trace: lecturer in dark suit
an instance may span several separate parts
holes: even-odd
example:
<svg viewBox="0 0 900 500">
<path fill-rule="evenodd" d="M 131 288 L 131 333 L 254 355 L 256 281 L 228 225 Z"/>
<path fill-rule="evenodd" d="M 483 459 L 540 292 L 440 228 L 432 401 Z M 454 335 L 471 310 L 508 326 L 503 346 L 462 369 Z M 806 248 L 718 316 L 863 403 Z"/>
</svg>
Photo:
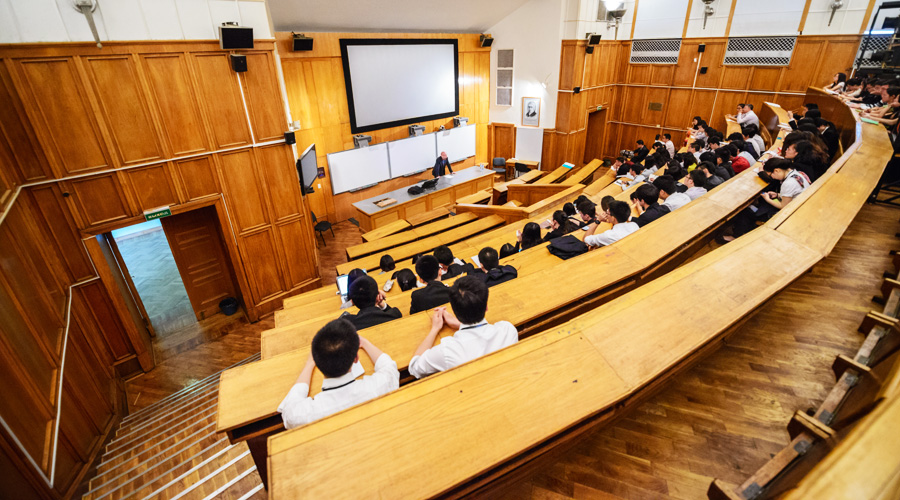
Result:
<svg viewBox="0 0 900 500">
<path fill-rule="evenodd" d="M 439 157 L 437 158 L 434 166 L 432 170 L 432 174 L 435 179 L 446 174 L 445 169 L 448 170 L 452 174 L 453 172 L 446 152 L 441 152 Z"/>
<path fill-rule="evenodd" d="M 359 310 L 357 314 L 344 313 L 340 318 L 348 320 L 359 330 L 400 318 L 402 314 L 400 310 L 387 304 L 386 298 L 379 293 L 378 286 L 374 279 L 368 276 L 363 276 L 353 281 L 350 287 L 348 295 L 350 299 Z"/>
</svg>

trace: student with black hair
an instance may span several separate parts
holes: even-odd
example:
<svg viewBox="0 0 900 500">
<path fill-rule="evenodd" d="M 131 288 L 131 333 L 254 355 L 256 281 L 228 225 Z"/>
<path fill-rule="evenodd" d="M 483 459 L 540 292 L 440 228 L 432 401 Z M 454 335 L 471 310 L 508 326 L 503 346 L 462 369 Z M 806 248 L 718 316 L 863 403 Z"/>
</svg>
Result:
<svg viewBox="0 0 900 500">
<path fill-rule="evenodd" d="M 558 238 L 578 229 L 579 227 L 568 220 L 565 213 L 561 210 L 557 210 L 552 214 L 552 218 L 550 221 L 549 230 L 542 239 L 543 242 L 547 242 L 553 239 Z"/>
<path fill-rule="evenodd" d="M 765 151 L 765 144 L 764 140 L 759 133 L 759 126 L 752 124 L 748 124 L 742 127 L 742 137 L 745 142 L 751 142 L 753 145 L 756 152 L 760 155 Z"/>
<path fill-rule="evenodd" d="M 706 175 L 704 171 L 700 169 L 694 169 L 685 180 L 685 183 L 688 188 L 685 194 L 689 196 L 691 200 L 693 200 L 707 193 L 706 184 Z"/>
<path fill-rule="evenodd" d="M 688 152 L 694 155 L 698 162 L 701 161 L 701 154 L 707 151 L 705 149 L 706 144 L 703 139 L 695 139 L 688 147 Z"/>
<path fill-rule="evenodd" d="M 631 208 L 626 202 L 615 200 L 610 203 L 611 224 L 613 224 L 612 228 L 599 234 L 589 234 L 584 237 L 584 243 L 591 247 L 599 247 L 609 245 L 631 234 L 641 228 L 634 222 L 629 221 L 631 214 Z"/>
<path fill-rule="evenodd" d="M 634 221 L 640 228 L 659 218 L 669 213 L 670 209 L 667 207 L 659 205 L 658 201 L 659 197 L 659 189 L 651 184 L 643 184 L 636 189 L 631 195 L 632 202 L 637 208 L 639 215 Z"/>
<path fill-rule="evenodd" d="M 587 226 L 595 226 L 600 221 L 597 219 L 596 206 L 592 201 L 585 199 L 577 205 L 579 213 L 582 219 L 582 227 Z"/>
<path fill-rule="evenodd" d="M 348 296 L 353 305 L 359 309 L 358 314 L 343 313 L 340 318 L 350 321 L 358 331 L 359 330 L 400 318 L 402 314 L 400 310 L 388 305 L 386 295 L 378 289 L 378 285 L 372 277 L 364 276 L 354 281 L 350 286 Z"/>
<path fill-rule="evenodd" d="M 791 161 L 773 157 L 762 166 L 772 179 L 781 182 L 780 192 L 768 191 L 760 195 L 760 201 L 754 212 L 753 207 L 748 207 L 737 215 L 734 220 L 733 236 L 725 236 L 717 239 L 721 243 L 732 241 L 752 230 L 755 226 L 756 221 L 764 221 L 791 202 L 793 198 L 801 194 L 811 183 L 810 179 L 803 173 L 794 169 Z"/>
<path fill-rule="evenodd" d="M 467 274 L 476 277 L 484 281 L 489 287 L 517 278 L 517 271 L 512 265 L 500 265 L 499 261 L 500 257 L 495 249 L 489 247 L 485 247 L 478 252 L 478 259 L 481 267 Z"/>
<path fill-rule="evenodd" d="M 566 214 L 567 219 L 573 224 L 580 228 L 583 224 L 582 220 L 578 215 L 574 203 L 568 202 L 563 205 L 562 211 Z"/>
<path fill-rule="evenodd" d="M 417 285 L 417 278 L 414 272 L 409 269 L 405 268 L 397 271 L 392 275 L 391 279 L 396 281 L 401 291 L 407 291 L 415 289 Z"/>
<path fill-rule="evenodd" d="M 440 268 L 440 277 L 441 281 L 461 275 L 473 269 L 473 265 L 465 263 L 459 259 L 455 258 L 450 248 L 445 245 L 442 245 L 435 249 L 433 253 L 439 264 Z"/>
<path fill-rule="evenodd" d="M 645 177 L 642 173 L 643 169 L 640 165 L 631 163 L 629 166 L 629 170 L 627 176 L 620 178 L 616 182 L 620 184 L 623 190 L 627 190 L 631 186 L 644 182 Z M 578 206 L 577 202 L 575 206 Z"/>
<path fill-rule="evenodd" d="M 499 253 L 499 258 L 502 259 L 509 257 L 516 254 L 517 252 L 516 248 L 511 243 L 506 243 L 501 246 Z"/>
<path fill-rule="evenodd" d="M 663 136 L 665 140 L 664 141 L 665 148 L 668 153 L 670 158 L 674 156 L 676 152 L 675 144 L 672 141 L 672 135 L 666 132 Z"/>
<path fill-rule="evenodd" d="M 715 153 L 714 161 L 717 163 L 717 175 L 721 168 L 727 176 L 726 180 L 734 176 L 735 172 L 732 167 L 731 160 L 731 153 L 730 148 L 719 148 Z"/>
<path fill-rule="evenodd" d="M 716 174 L 716 169 L 714 165 L 710 162 L 701 162 L 698 168 L 704 172 L 706 176 L 706 182 L 704 187 L 709 191 L 723 183 L 724 179 Z"/>
<path fill-rule="evenodd" d="M 452 314 L 444 307 L 436 309 L 432 316 L 432 327 L 416 350 L 408 365 L 410 374 L 419 379 L 431 374 L 447 370 L 500 349 L 516 343 L 518 339 L 518 332 L 512 324 L 506 321 L 500 321 L 491 325 L 485 319 L 489 295 L 488 285 L 474 276 L 466 276 L 457 280 L 451 289 L 449 298 Z M 439 345 L 434 346 L 437 336 L 445 325 L 457 331 L 454 335 L 442 338 Z"/>
<path fill-rule="evenodd" d="M 394 259 L 390 255 L 386 254 L 380 258 L 379 266 L 381 271 L 379 274 L 383 274 L 394 270 L 396 266 Z"/>
<path fill-rule="evenodd" d="M 724 181 L 729 179 L 733 176 L 731 171 L 723 166 L 719 164 L 718 159 L 717 153 L 711 152 L 702 153 L 700 164 L 705 163 L 711 163 L 714 167 L 714 173 Z"/>
<path fill-rule="evenodd" d="M 826 90 L 835 93 L 843 92 L 847 79 L 845 73 L 839 72 L 833 76 L 832 82 L 828 85 L 823 88 Z"/>
<path fill-rule="evenodd" d="M 707 139 L 707 146 L 710 151 L 714 151 L 718 149 L 720 147 L 721 143 L 721 138 L 717 136 L 714 136 Z"/>
<path fill-rule="evenodd" d="M 517 251 L 527 250 L 528 249 L 538 245 L 542 242 L 540 225 L 534 222 L 527 222 L 521 231 L 516 231 L 516 240 L 515 247 Z"/>
<path fill-rule="evenodd" d="M 638 146 L 633 152 L 633 156 L 632 161 L 636 163 L 642 163 L 649 153 L 649 149 L 645 145 L 643 140 L 637 140 L 636 142 Z"/>
<path fill-rule="evenodd" d="M 738 105 L 738 109 L 739 111 L 737 115 L 727 115 L 727 117 L 736 120 L 739 125 L 749 124 L 750 123 L 755 124 L 758 128 L 759 124 L 759 120 L 753 109 L 753 105 L 748 103 L 743 103 Z"/>
<path fill-rule="evenodd" d="M 399 371 L 395 360 L 358 334 L 352 323 L 344 319 L 337 319 L 328 323 L 317 332 L 312 341 L 310 354 L 296 382 L 277 408 L 287 429 L 292 429 L 312 422 L 395 390 L 399 388 Z M 357 380 L 364 370 L 358 361 L 358 352 L 361 347 L 374 362 L 374 373 Z M 322 391 L 314 397 L 308 397 L 312 375 L 316 367 L 323 373 Z"/>
<path fill-rule="evenodd" d="M 357 268 L 353 268 L 347 275 L 347 283 L 348 295 L 349 293 L 349 289 L 353 282 L 360 277 L 367 276 L 367 273 L 363 269 Z M 346 309 L 354 306 L 347 296 L 347 300 L 342 303 L 340 309 Z"/>
<path fill-rule="evenodd" d="M 420 282 L 425 285 L 411 294 L 411 300 L 410 315 L 439 306 L 446 303 L 449 299 L 449 288 L 444 284 L 439 281 L 439 276 L 440 266 L 436 258 L 432 255 L 423 255 L 416 263 L 415 268 Z"/>
<path fill-rule="evenodd" d="M 666 174 L 656 178 L 652 184 L 659 190 L 659 199 L 663 200 L 661 207 L 665 207 L 671 212 L 689 203 L 691 199 L 688 195 L 677 191 L 675 179 L 670 175 Z"/>
<path fill-rule="evenodd" d="M 792 161 L 792 168 L 801 171 L 813 182 L 823 175 L 828 167 L 828 163 L 827 152 L 821 149 L 808 140 L 803 140 L 791 144 L 784 153 L 784 158 Z"/>
<path fill-rule="evenodd" d="M 750 168 L 755 161 L 749 161 L 750 155 L 744 152 L 741 152 L 737 145 L 733 144 L 728 144 L 719 149 L 727 148 L 731 155 L 731 166 L 733 171 L 737 174 L 745 170 Z"/>
</svg>

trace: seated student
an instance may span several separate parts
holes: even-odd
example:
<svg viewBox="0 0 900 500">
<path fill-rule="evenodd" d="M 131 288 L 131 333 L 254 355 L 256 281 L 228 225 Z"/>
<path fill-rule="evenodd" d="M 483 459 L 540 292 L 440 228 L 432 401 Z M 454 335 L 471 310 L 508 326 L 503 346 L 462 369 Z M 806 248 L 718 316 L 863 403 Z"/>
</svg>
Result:
<svg viewBox="0 0 900 500">
<path fill-rule="evenodd" d="M 501 246 L 499 254 L 499 258 L 502 259 L 514 255 L 518 252 L 513 245 L 509 243 L 506 243 Z"/>
<path fill-rule="evenodd" d="M 687 191 L 688 187 L 680 182 L 679 181 L 685 178 L 688 174 L 686 170 L 676 161 L 673 160 L 668 163 L 666 173 L 664 174 L 672 178 L 675 182 L 675 188 L 677 193 L 683 193 Z"/>
<path fill-rule="evenodd" d="M 352 284 L 355 280 L 368 274 L 365 271 L 359 268 L 353 268 L 348 274 L 347 285 L 348 293 L 349 295 L 349 289 Z M 347 296 L 347 300 L 342 303 L 340 309 L 346 309 L 354 306 Z"/>
<path fill-rule="evenodd" d="M 629 221 L 631 214 L 631 207 L 625 202 L 615 200 L 610 203 L 611 224 L 613 224 L 612 228 L 599 234 L 592 234 L 595 228 L 589 229 L 588 233 L 584 238 L 584 243 L 592 247 L 599 247 L 609 245 L 619 240 L 636 231 L 640 228 L 637 223 Z"/>
<path fill-rule="evenodd" d="M 715 173 L 716 175 L 724 180 L 728 180 L 733 176 L 732 171 L 726 168 L 718 162 L 716 153 L 710 151 L 706 151 L 701 156 L 701 163 L 706 162 L 710 163 L 714 165 Z"/>
<path fill-rule="evenodd" d="M 606 195 L 601 200 L 600 207 L 600 211 L 596 214 L 596 218 L 598 222 L 611 222 L 611 216 L 609 212 L 609 204 L 616 199 L 612 196 Z M 595 209 L 596 212 L 596 206 Z"/>
<path fill-rule="evenodd" d="M 634 221 L 640 228 L 670 212 L 669 208 L 664 206 L 660 206 L 658 202 L 659 196 L 659 190 L 651 184 L 643 184 L 636 189 L 631 195 L 632 202 L 637 208 L 639 215 Z"/>
<path fill-rule="evenodd" d="M 730 148 L 720 148 L 715 151 L 715 161 L 717 165 L 717 175 L 720 169 L 722 169 L 728 177 L 726 179 L 733 177 L 735 173 L 732 166 L 731 159 L 731 152 Z"/>
<path fill-rule="evenodd" d="M 728 138 L 731 144 L 735 145 L 744 153 L 748 154 L 748 161 L 755 162 L 760 157 L 760 152 L 757 151 L 755 146 L 752 142 L 744 141 L 742 133 L 733 133 Z"/>
<path fill-rule="evenodd" d="M 436 258 L 431 255 L 424 255 L 417 260 L 415 265 L 416 273 L 419 277 L 419 281 L 426 284 L 411 294 L 411 300 L 410 315 L 439 306 L 448 302 L 449 298 L 449 287 L 439 281 L 439 273 L 440 267 Z"/>
<path fill-rule="evenodd" d="M 755 155 L 748 152 L 747 149 L 753 149 L 753 146 L 746 143 L 741 139 L 736 139 L 731 141 L 729 145 L 733 146 L 732 153 L 732 157 L 743 157 L 748 163 L 750 165 L 754 164 L 758 159 L 758 155 Z M 734 153 L 736 149 L 737 153 Z"/>
<path fill-rule="evenodd" d="M 679 155 L 682 166 L 686 169 L 688 173 L 692 171 L 696 168 L 698 163 L 695 156 L 689 153 L 683 153 Z"/>
<path fill-rule="evenodd" d="M 716 187 L 720 185 L 724 182 L 723 178 L 716 174 L 716 170 L 714 165 L 710 162 L 701 162 L 698 168 L 704 172 L 706 176 L 706 183 L 704 187 L 709 191 Z"/>
<path fill-rule="evenodd" d="M 852 78 L 847 80 L 844 91 L 840 95 L 841 98 L 847 97 L 854 98 L 858 96 L 862 89 L 861 82 L 860 78 Z"/>
<path fill-rule="evenodd" d="M 387 354 L 359 335 L 352 323 L 342 318 L 328 323 L 317 332 L 312 341 L 310 354 L 296 382 L 277 408 L 287 429 L 292 429 L 312 422 L 395 390 L 399 388 L 399 372 L 396 362 Z M 358 361 L 358 353 L 360 346 L 374 362 L 374 373 L 356 380 L 364 371 Z M 322 383 L 322 391 L 313 397 L 309 397 L 310 382 L 315 368 L 319 369 L 325 378 Z"/>
<path fill-rule="evenodd" d="M 751 163 L 746 157 L 739 154 L 740 152 L 737 146 L 732 144 L 729 144 L 720 149 L 726 148 L 730 151 L 731 166 L 732 170 L 737 174 L 747 169 L 749 169 L 754 162 Z"/>
<path fill-rule="evenodd" d="M 408 291 L 416 288 L 417 283 L 417 279 L 414 273 L 409 269 L 404 268 L 395 272 L 392 276 L 391 279 L 396 281 L 401 291 Z"/>
<path fill-rule="evenodd" d="M 663 142 L 670 158 L 674 156 L 676 152 L 675 144 L 672 141 L 672 136 L 668 133 L 663 134 L 664 140 Z"/>
<path fill-rule="evenodd" d="M 582 220 L 582 227 L 587 226 L 590 232 L 591 226 L 595 226 L 599 223 L 596 212 L 596 206 L 592 201 L 585 199 L 578 204 L 578 210 Z"/>
<path fill-rule="evenodd" d="M 710 137 L 707 141 L 707 146 L 710 151 L 714 151 L 718 149 L 721 145 L 721 141 L 720 137 L 716 136 L 712 136 L 714 137 Z"/>
<path fill-rule="evenodd" d="M 499 261 L 500 257 L 495 249 L 489 247 L 485 247 L 479 251 L 478 256 L 480 267 L 468 273 L 468 276 L 473 276 L 482 280 L 490 287 L 517 278 L 517 271 L 512 265 L 500 265 Z"/>
<path fill-rule="evenodd" d="M 540 244 L 542 242 L 541 235 L 540 225 L 534 222 L 528 222 L 521 231 L 516 231 L 516 236 L 517 240 L 515 244 L 516 251 L 522 251 Z"/>
<path fill-rule="evenodd" d="M 673 211 L 683 206 L 693 200 L 685 193 L 677 192 L 676 183 L 672 176 L 667 174 L 659 177 L 653 181 L 653 185 L 659 190 L 659 198 L 663 200 L 662 207 L 667 207 L 669 211 Z"/>
<path fill-rule="evenodd" d="M 751 142 L 753 145 L 756 152 L 760 155 L 766 150 L 764 140 L 759 133 L 759 127 L 753 124 L 748 124 L 742 127 L 742 137 L 745 142 Z"/>
<path fill-rule="evenodd" d="M 790 145 L 784 153 L 784 158 L 792 161 L 792 168 L 804 173 L 812 182 L 816 181 L 828 169 L 828 162 L 827 153 L 811 142 L 807 140 L 801 140 Z"/>
<path fill-rule="evenodd" d="M 762 194 L 758 207 L 748 207 L 737 215 L 734 220 L 733 236 L 725 236 L 717 239 L 720 243 L 732 241 L 755 228 L 756 221 L 765 221 L 778 211 L 786 206 L 812 183 L 804 173 L 794 169 L 790 160 L 774 158 L 767 161 L 762 167 L 773 179 L 781 182 L 780 192 L 769 191 Z"/>
<path fill-rule="evenodd" d="M 472 276 L 465 276 L 456 281 L 450 291 L 450 303 L 452 314 L 445 308 L 436 309 L 432 317 L 432 328 L 418 347 L 409 363 L 409 373 L 419 379 L 431 374 L 447 370 L 500 349 L 516 343 L 518 339 L 518 332 L 510 322 L 502 321 L 490 325 L 485 319 L 490 291 L 484 282 Z M 458 331 L 452 336 L 443 338 L 438 346 L 433 345 L 444 324 Z"/>
<path fill-rule="evenodd" d="M 453 253 L 445 244 L 435 249 L 433 253 L 439 264 L 440 268 L 441 281 L 461 275 L 473 269 L 473 265 L 465 263 L 459 259 L 454 257 Z"/>
<path fill-rule="evenodd" d="M 688 147 L 688 152 L 694 155 L 698 162 L 703 160 L 700 159 L 701 154 L 705 152 L 705 141 L 701 139 L 695 139 Z"/>
<path fill-rule="evenodd" d="M 845 73 L 839 72 L 834 75 L 832 80 L 829 84 L 824 87 L 825 90 L 830 91 L 836 93 L 842 92 L 845 87 L 847 78 Z"/>
<path fill-rule="evenodd" d="M 556 210 L 552 215 L 548 229 L 550 229 L 544 236 L 542 239 L 543 242 L 547 242 L 553 239 L 561 237 L 571 232 L 576 230 L 580 227 L 568 220 L 568 219 L 564 211 L 560 210 Z"/>
<path fill-rule="evenodd" d="M 693 120 L 694 126 L 688 129 L 691 137 L 696 140 L 706 140 L 708 137 L 705 128 L 708 125 L 705 121 L 695 116 Z"/>
<path fill-rule="evenodd" d="M 574 204 L 570 202 L 568 202 L 563 205 L 563 210 L 566 215 L 568 220 L 572 223 L 579 227 L 583 225 L 581 218 L 577 215 L 577 211 Z"/>
<path fill-rule="evenodd" d="M 645 177 L 642 173 L 642 166 L 635 164 L 631 164 L 629 167 L 629 171 L 627 176 L 623 177 L 616 181 L 622 188 L 623 190 L 627 190 L 630 187 L 645 181 Z"/>
<path fill-rule="evenodd" d="M 693 200 L 707 193 L 707 189 L 705 188 L 706 180 L 706 175 L 701 169 L 694 169 L 685 179 L 685 184 L 689 187 L 685 193 L 687 195 Z"/>
<path fill-rule="evenodd" d="M 623 156 L 620 156 L 615 159 L 613 164 L 609 167 L 612 169 L 616 171 L 618 171 L 620 167 L 624 164 L 626 160 Z"/>
<path fill-rule="evenodd" d="M 386 254 L 380 258 L 379 268 L 380 266 L 380 274 L 384 274 L 390 272 L 394 270 L 396 266 L 394 259 L 390 255 Z"/>
<path fill-rule="evenodd" d="M 649 149 L 645 145 L 643 140 L 637 140 L 636 142 L 638 146 L 633 152 L 633 156 L 632 161 L 636 163 L 641 163 L 646 157 L 649 153 Z"/>
<path fill-rule="evenodd" d="M 389 306 L 384 292 L 379 291 L 377 283 L 372 277 L 364 276 L 354 281 L 349 288 L 349 299 L 359 310 L 358 314 L 343 313 L 339 318 L 349 320 L 357 330 L 359 330 L 400 318 L 402 314 L 399 309 Z"/>
</svg>

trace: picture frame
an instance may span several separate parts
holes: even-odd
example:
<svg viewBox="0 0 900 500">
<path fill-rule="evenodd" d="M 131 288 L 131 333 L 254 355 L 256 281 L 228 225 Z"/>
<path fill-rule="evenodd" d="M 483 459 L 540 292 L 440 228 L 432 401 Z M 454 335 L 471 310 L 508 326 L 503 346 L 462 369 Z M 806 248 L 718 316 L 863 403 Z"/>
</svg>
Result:
<svg viewBox="0 0 900 500">
<path fill-rule="evenodd" d="M 522 126 L 536 127 L 540 127 L 541 98 L 537 97 L 522 97 Z"/>
</svg>

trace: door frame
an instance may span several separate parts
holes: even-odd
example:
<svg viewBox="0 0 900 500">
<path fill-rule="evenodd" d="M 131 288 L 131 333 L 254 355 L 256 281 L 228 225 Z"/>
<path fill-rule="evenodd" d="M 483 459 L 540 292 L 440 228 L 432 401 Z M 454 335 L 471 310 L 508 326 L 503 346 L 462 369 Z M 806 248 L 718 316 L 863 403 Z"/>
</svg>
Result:
<svg viewBox="0 0 900 500">
<path fill-rule="evenodd" d="M 604 103 L 599 110 L 595 108 L 588 110 L 585 123 L 585 147 L 582 153 L 582 159 L 585 164 L 594 158 L 587 159 L 587 148 L 588 138 L 591 130 L 590 123 L 591 116 L 595 113 L 604 113 L 609 110 Z M 599 145 L 600 153 L 598 157 L 602 160 L 606 136 L 608 131 L 609 115 L 604 115 L 604 120 L 599 140 Z"/>
<path fill-rule="evenodd" d="M 156 333 L 143 302 L 138 292 L 116 241 L 111 232 L 102 234 L 110 248 L 129 291 L 134 302 L 142 318 L 150 336 L 151 337 L 156 337 Z"/>
<path fill-rule="evenodd" d="M 246 278 L 246 271 L 239 253 L 235 232 L 228 215 L 228 210 L 221 194 L 214 194 L 192 201 L 170 207 L 172 215 L 187 213 L 194 210 L 211 206 L 215 208 L 216 216 L 226 255 L 230 265 L 237 287 L 236 295 L 239 303 L 251 323 L 259 320 L 259 311 L 255 306 L 247 304 L 245 297 L 252 297 L 251 290 Z M 98 235 L 145 221 L 143 216 L 136 216 L 88 228 L 81 231 L 81 235 L 84 240 Z M 108 267 L 105 261 L 94 261 L 95 267 Z M 119 272 L 119 270 L 108 269 L 112 272 Z"/>
</svg>

